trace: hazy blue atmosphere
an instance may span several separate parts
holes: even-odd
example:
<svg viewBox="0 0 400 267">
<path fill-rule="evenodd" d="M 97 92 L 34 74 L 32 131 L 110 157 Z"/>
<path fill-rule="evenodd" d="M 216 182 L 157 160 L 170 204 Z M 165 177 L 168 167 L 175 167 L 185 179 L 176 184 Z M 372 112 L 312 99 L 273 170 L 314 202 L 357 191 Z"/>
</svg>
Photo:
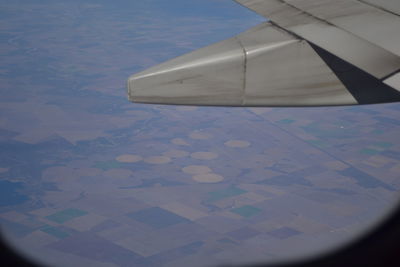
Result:
<svg viewBox="0 0 400 267">
<path fill-rule="evenodd" d="M 400 187 L 400 104 L 345 107 L 307 108 L 230 108 L 171 106 L 135 104 L 128 102 L 125 87 L 128 76 L 156 64 L 235 35 L 265 20 L 230 0 L 158 0 L 132 1 L 114 0 L 36 1 L 0 0 L 0 223 L 3 236 L 22 253 L 51 266 L 139 266 L 213 266 L 223 263 L 239 264 L 288 259 L 320 252 L 352 240 L 386 215 L 397 203 Z"/>
</svg>

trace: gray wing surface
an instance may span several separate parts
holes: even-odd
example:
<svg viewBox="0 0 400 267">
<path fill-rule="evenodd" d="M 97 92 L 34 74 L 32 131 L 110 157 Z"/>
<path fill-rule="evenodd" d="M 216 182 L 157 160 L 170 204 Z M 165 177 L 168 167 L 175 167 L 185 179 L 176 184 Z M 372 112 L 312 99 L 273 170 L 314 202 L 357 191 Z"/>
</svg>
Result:
<svg viewBox="0 0 400 267">
<path fill-rule="evenodd" d="M 321 106 L 383 103 L 400 101 L 400 15 L 400 1 L 393 0 L 235 0 L 240 4 L 264 16 L 270 20 L 232 38 L 187 54 L 131 76 L 128 81 L 128 93 L 130 101 L 145 103 L 193 105 L 250 106 Z"/>
</svg>

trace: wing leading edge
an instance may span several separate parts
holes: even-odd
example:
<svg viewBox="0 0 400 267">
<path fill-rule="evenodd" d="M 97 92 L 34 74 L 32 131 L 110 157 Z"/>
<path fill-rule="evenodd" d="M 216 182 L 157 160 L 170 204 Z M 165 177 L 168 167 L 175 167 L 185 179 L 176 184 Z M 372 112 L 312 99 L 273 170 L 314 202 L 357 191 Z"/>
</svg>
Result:
<svg viewBox="0 0 400 267">
<path fill-rule="evenodd" d="M 235 0 L 241 4 L 272 20 L 265 22 L 235 37 L 187 54 L 131 76 L 128 81 L 128 93 L 130 101 L 143 103 L 198 105 L 245 106 L 316 106 L 382 103 L 400 101 L 400 57 L 388 48 L 395 47 L 387 42 L 383 46 L 366 39 L 362 34 L 357 34 L 337 26 L 325 18 L 333 15 L 325 9 L 332 8 L 333 0 Z M 355 6 L 349 16 L 364 10 L 357 6 L 360 1 L 338 0 L 344 4 L 352 2 Z M 367 6 L 389 14 L 391 19 L 400 19 L 395 13 L 386 12 L 379 8 Z M 336 7 L 336 17 L 342 7 Z M 288 2 L 297 2 L 297 7 Z M 345 6 L 348 11 L 351 6 Z"/>
</svg>

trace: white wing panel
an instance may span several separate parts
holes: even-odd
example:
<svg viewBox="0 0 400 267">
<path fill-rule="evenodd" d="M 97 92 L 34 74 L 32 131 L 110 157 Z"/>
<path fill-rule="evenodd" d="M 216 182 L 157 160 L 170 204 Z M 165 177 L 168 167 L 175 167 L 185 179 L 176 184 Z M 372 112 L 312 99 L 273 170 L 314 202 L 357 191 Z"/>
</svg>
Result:
<svg viewBox="0 0 400 267">
<path fill-rule="evenodd" d="M 241 4 L 268 18 L 281 27 L 323 48 L 333 54 L 341 58 L 378 78 L 382 78 L 400 69 L 400 57 L 349 32 L 324 21 L 301 10 L 293 5 L 289 4 L 282 0 L 235 0 Z M 292 2 L 319 13 L 328 12 L 320 2 L 322 0 L 297 0 Z M 354 14 L 358 12 L 363 12 L 370 7 L 365 4 L 361 6 L 352 2 L 352 6 L 346 5 L 341 8 L 336 8 L 336 13 L 347 14 Z M 325 4 L 331 0 L 324 0 Z M 329 14 L 323 14 L 325 17 Z"/>
<path fill-rule="evenodd" d="M 311 15 L 328 22 L 383 48 L 399 56 L 400 56 L 400 17 L 356 0 L 285 0 L 283 1 Z"/>
<path fill-rule="evenodd" d="M 338 28 L 325 23 L 314 23 L 316 24 L 311 24 L 296 26 L 291 28 L 292 31 L 309 41 L 323 48 L 333 54 L 369 73 L 377 78 L 382 78 L 400 69 L 400 58 L 393 54 Z"/>
<path fill-rule="evenodd" d="M 384 83 L 390 86 L 400 92 L 400 73 L 399 73 L 395 75 L 394 75 L 391 77 L 385 80 Z"/>
</svg>

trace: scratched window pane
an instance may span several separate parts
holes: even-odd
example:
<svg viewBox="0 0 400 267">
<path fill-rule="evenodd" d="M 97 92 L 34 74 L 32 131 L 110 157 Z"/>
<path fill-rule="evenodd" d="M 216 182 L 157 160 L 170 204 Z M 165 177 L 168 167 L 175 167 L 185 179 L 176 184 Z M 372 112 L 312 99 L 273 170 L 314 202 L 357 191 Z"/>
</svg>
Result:
<svg viewBox="0 0 400 267">
<path fill-rule="evenodd" d="M 30 258 L 52 266 L 134 266 L 212 266 L 223 263 L 248 263 L 296 258 L 320 253 L 352 241 L 384 218 L 397 203 L 399 194 L 400 150 L 400 104 L 391 104 L 367 106 L 316 108 L 227 108 L 147 105 L 129 103 L 126 97 L 125 81 L 129 75 L 185 53 L 228 38 L 262 22 L 262 18 L 231 1 L 168 1 L 158 0 L 136 1 L 14 1 L 0 0 L 1 49 L 0 74 L 0 222 L 2 234 L 8 243 Z"/>
</svg>

